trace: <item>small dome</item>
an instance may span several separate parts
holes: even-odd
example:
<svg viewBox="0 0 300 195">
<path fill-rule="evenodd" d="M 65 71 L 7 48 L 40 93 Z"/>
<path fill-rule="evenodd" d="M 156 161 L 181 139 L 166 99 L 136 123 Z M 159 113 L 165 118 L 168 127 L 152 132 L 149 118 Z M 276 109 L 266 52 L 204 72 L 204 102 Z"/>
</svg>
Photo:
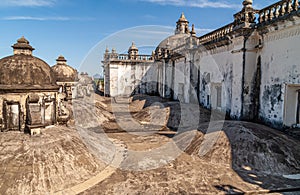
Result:
<svg viewBox="0 0 300 195">
<path fill-rule="evenodd" d="M 129 52 L 133 50 L 138 51 L 138 49 L 133 41 L 132 44 L 129 48 L 128 50 Z"/>
<path fill-rule="evenodd" d="M 79 74 L 78 77 L 79 83 L 82 85 L 86 85 L 91 84 L 93 83 L 93 79 L 87 74 L 89 73 L 85 73 L 83 72 Z"/>
<path fill-rule="evenodd" d="M 72 82 L 76 81 L 77 77 L 77 73 L 76 69 L 72 68 L 71 66 L 67 65 L 67 61 L 62 55 L 58 57 L 56 61 L 58 63 L 51 68 L 53 71 L 55 75 L 57 83 L 58 82 Z"/>
<path fill-rule="evenodd" d="M 14 49 L 14 55 L 10 56 L 0 59 L 0 84 L 3 88 L 16 89 L 24 89 L 28 88 L 33 89 L 38 89 L 53 88 L 57 87 L 55 81 L 55 77 L 49 65 L 44 61 L 36 57 L 32 56 L 32 52 L 34 49 L 29 45 L 29 41 L 23 37 L 18 39 L 16 44 L 12 46 Z"/>
<path fill-rule="evenodd" d="M 0 59 L 0 85 L 4 85 L 21 86 L 26 85 L 30 86 L 38 85 L 37 88 L 44 86 L 55 85 L 55 78 L 52 71 L 50 67 L 47 63 L 40 59 L 30 55 L 14 55 L 10 56 Z"/>
</svg>

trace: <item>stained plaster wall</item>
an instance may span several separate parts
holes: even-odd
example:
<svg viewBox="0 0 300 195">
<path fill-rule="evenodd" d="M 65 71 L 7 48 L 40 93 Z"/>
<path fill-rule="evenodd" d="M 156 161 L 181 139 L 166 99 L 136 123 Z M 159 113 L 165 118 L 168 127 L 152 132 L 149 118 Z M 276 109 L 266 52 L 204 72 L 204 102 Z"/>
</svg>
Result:
<svg viewBox="0 0 300 195">
<path fill-rule="evenodd" d="M 29 95 L 33 94 L 37 95 L 41 98 L 55 98 L 57 101 L 57 93 L 55 92 L 36 92 L 32 93 L 31 92 L 27 93 L 8 93 L 4 95 L 0 95 L 0 116 L 3 122 L 4 117 L 3 114 L 3 105 L 4 101 L 11 102 L 18 102 L 20 105 L 20 118 L 21 130 L 24 130 L 25 126 L 26 114 L 26 101 L 29 96 Z M 58 105 L 58 102 L 56 102 L 56 105 Z M 56 111 L 57 112 L 57 108 Z M 57 117 L 57 113 L 56 114 Z M 3 123 L 2 125 L 4 125 Z"/>
<path fill-rule="evenodd" d="M 127 63 L 119 62 L 117 63 L 113 63 L 109 64 L 109 85 L 108 85 L 111 97 L 112 96 L 125 95 L 129 95 L 133 93 L 143 93 L 141 94 L 150 93 L 155 93 L 157 90 L 157 69 L 154 67 L 158 67 L 152 63 L 138 63 L 140 62 L 134 63 Z"/>
<path fill-rule="evenodd" d="M 295 119 L 296 113 L 295 109 L 296 105 L 296 89 L 300 89 L 300 57 L 299 53 L 300 49 L 300 27 L 299 29 L 300 21 L 298 17 L 293 20 L 286 20 L 283 22 L 279 22 L 271 27 L 271 25 L 267 27 L 268 33 L 262 35 L 262 41 L 263 47 L 260 53 L 261 57 L 261 72 L 262 76 L 261 83 L 260 106 L 259 115 L 261 119 L 268 124 L 279 128 L 295 124 Z M 293 109 L 292 114 L 289 110 Z"/>
<path fill-rule="evenodd" d="M 257 111 L 258 103 L 258 96 L 256 95 L 260 93 L 258 89 L 260 84 L 260 72 L 258 62 L 258 51 L 257 46 L 259 45 L 260 35 L 255 31 L 250 31 L 243 36 L 242 41 L 243 47 L 243 51 L 239 51 L 243 54 L 242 59 L 242 75 L 241 79 L 242 85 L 242 97 L 241 95 L 242 100 L 241 119 L 246 120 L 254 120 L 258 118 L 257 114 L 258 110 Z"/>
<path fill-rule="evenodd" d="M 296 114 L 297 92 L 300 88 L 300 44 L 299 17 L 296 16 L 292 19 L 279 21 L 262 27 L 237 31 L 233 32 L 227 44 L 218 45 L 205 50 L 203 46 L 198 45 L 199 49 L 195 53 L 182 52 L 183 57 L 172 59 L 165 59 L 157 61 L 148 68 L 138 65 L 129 69 L 116 69 L 121 66 L 112 66 L 110 76 L 110 80 L 116 82 L 124 72 L 131 71 L 131 77 L 125 82 L 146 81 L 145 86 L 139 87 L 142 93 L 149 91 L 156 91 L 160 96 L 177 100 L 186 103 L 197 101 L 206 108 L 219 109 L 227 113 L 232 119 L 253 120 L 260 120 L 268 124 L 273 127 L 281 128 L 285 126 L 292 126 L 295 122 Z M 221 105 L 220 109 L 216 107 L 216 86 L 221 86 L 222 90 Z M 149 87 L 148 79 L 144 79 L 149 77 L 151 81 L 158 79 L 156 85 Z M 147 76 L 141 79 L 141 75 L 151 75 Z M 111 91 L 115 90 L 111 83 Z M 117 90 L 122 92 L 122 87 Z"/>
<path fill-rule="evenodd" d="M 222 86 L 221 109 L 222 111 L 226 112 L 233 118 L 240 118 L 241 116 L 242 101 L 241 94 L 242 84 L 241 86 L 243 63 L 243 52 L 231 52 L 234 51 L 238 51 L 242 48 L 243 44 L 243 37 L 238 37 L 233 39 L 231 44 L 216 48 L 200 52 L 198 58 L 200 59 L 199 63 L 200 73 L 200 81 L 199 85 L 200 93 L 200 104 L 206 107 L 215 109 L 214 105 L 216 101 L 215 86 Z"/>
<path fill-rule="evenodd" d="M 111 85 L 110 80 L 110 69 L 109 64 L 104 63 L 103 67 L 104 79 L 104 94 L 106 95 L 110 95 L 110 83 Z"/>
<path fill-rule="evenodd" d="M 285 126 L 292 126 L 296 120 L 297 92 L 300 88 L 300 57 L 299 53 L 300 49 L 300 40 L 299 19 L 295 17 L 295 20 L 286 20 L 249 33 L 249 36 L 236 36 L 231 39 L 231 44 L 200 52 L 199 56 L 200 62 L 200 103 L 206 107 L 210 108 L 214 108 L 213 104 L 216 100 L 214 89 L 214 85 L 222 85 L 222 110 L 229 114 L 232 118 L 248 120 L 252 120 L 259 119 L 269 125 L 274 127 L 281 128 Z M 209 103 L 207 100 L 208 95 L 211 97 Z"/>
<path fill-rule="evenodd" d="M 169 84 L 172 86 L 173 86 L 174 92 L 174 99 L 178 100 L 181 102 L 185 103 L 189 103 L 190 101 L 190 68 L 189 64 L 186 59 L 187 58 L 181 58 L 177 60 L 176 59 L 174 66 L 174 79 L 173 84 Z"/>
</svg>

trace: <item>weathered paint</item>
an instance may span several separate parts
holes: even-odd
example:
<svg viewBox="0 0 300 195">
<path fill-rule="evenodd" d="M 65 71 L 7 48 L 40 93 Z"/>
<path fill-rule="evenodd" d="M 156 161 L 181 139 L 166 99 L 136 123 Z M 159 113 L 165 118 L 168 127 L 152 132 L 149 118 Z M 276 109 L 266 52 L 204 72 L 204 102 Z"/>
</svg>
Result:
<svg viewBox="0 0 300 195">
<path fill-rule="evenodd" d="M 294 126 L 297 122 L 298 91 L 300 87 L 300 44 L 300 17 L 295 13 L 300 11 L 295 11 L 281 18 L 264 23 L 260 22 L 256 23 L 252 20 L 236 21 L 220 30 L 204 36 L 198 39 L 185 32 L 171 36 L 160 43 L 156 50 L 153 63 L 146 65 L 135 64 L 130 65 L 112 64 L 109 70 L 110 74 L 106 76 L 112 83 L 120 82 L 120 75 L 127 71 L 123 67 L 134 66 L 134 71 L 130 70 L 135 82 L 141 82 L 138 93 L 155 92 L 163 97 L 178 100 L 184 103 L 197 102 L 207 108 L 221 110 L 234 119 L 254 121 L 259 120 L 273 127 L 280 128 Z M 157 80 L 157 87 L 149 88 L 149 77 L 152 82 L 155 76 Z M 112 92 L 115 84 L 110 84 L 110 94 L 118 95 L 118 92 Z M 229 35 L 221 36 L 225 30 Z M 250 8 L 246 9 L 251 13 L 255 11 Z M 117 90 L 122 91 L 124 85 Z M 123 69 L 117 73 L 117 69 Z"/>
</svg>

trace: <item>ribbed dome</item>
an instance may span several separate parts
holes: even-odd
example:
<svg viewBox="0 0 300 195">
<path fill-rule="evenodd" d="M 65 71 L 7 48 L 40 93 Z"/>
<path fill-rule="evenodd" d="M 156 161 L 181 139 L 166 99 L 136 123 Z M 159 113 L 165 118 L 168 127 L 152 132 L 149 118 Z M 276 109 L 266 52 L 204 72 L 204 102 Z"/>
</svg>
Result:
<svg viewBox="0 0 300 195">
<path fill-rule="evenodd" d="M 73 82 L 77 80 L 77 71 L 66 63 L 67 61 L 63 56 L 59 56 L 57 60 L 57 64 L 52 67 L 52 69 L 55 75 L 56 79 L 56 81 L 61 82 Z"/>
<path fill-rule="evenodd" d="M 55 86 L 55 79 L 50 67 L 47 63 L 40 59 L 29 55 L 19 54 L 21 55 L 15 55 L 4 58 L 0 60 L 0 85 L 11 85 L 17 88 L 21 86 L 30 86 L 36 88 L 40 88 L 43 86 L 47 86 L 51 85 Z"/>
<path fill-rule="evenodd" d="M 177 34 L 175 35 L 170 36 L 164 40 L 158 45 L 157 50 L 158 48 L 165 49 L 173 49 L 185 43 L 185 40 L 189 37 L 191 36 L 188 34 Z"/>
<path fill-rule="evenodd" d="M 17 43 L 13 45 L 15 55 L 10 56 L 0 59 L 0 84 L 3 89 L 24 89 L 28 88 L 33 89 L 41 89 L 56 88 L 57 86 L 55 82 L 55 77 L 50 67 L 47 63 L 40 59 L 31 55 L 31 51 L 34 49 L 29 45 L 29 42 L 23 37 L 19 39 Z"/>
</svg>

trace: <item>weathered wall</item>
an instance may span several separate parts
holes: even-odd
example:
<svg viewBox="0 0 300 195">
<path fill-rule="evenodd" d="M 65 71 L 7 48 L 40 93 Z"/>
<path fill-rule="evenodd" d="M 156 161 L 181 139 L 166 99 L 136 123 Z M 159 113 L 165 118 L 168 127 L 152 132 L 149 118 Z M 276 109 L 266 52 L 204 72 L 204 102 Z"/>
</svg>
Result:
<svg viewBox="0 0 300 195">
<path fill-rule="evenodd" d="M 2 128 L 4 128 L 4 120 L 5 116 L 3 114 L 4 108 L 3 110 L 4 101 L 10 102 L 14 102 L 19 103 L 20 107 L 20 111 L 19 115 L 20 119 L 20 124 L 21 130 L 24 130 L 25 126 L 26 118 L 26 103 L 28 96 L 34 94 L 40 97 L 40 99 L 46 98 L 55 99 L 57 100 L 57 92 L 33 92 L 31 93 L 8 93 L 4 95 L 0 95 L 0 117 L 2 121 L 2 125 L 1 123 Z M 57 109 L 56 107 L 55 115 L 57 116 Z M 48 117 L 46 112 L 46 119 Z M 56 102 L 56 105 L 58 105 L 58 102 Z"/>
<path fill-rule="evenodd" d="M 243 63 L 242 52 L 236 52 L 232 53 L 232 51 L 241 49 L 243 45 L 241 44 L 243 43 L 241 37 L 238 37 L 229 45 L 201 52 L 198 58 L 200 59 L 199 63 L 200 74 L 201 72 L 199 85 L 200 91 L 200 102 L 204 107 L 210 108 L 217 109 L 216 104 L 217 99 L 215 87 L 221 86 L 221 108 L 218 108 L 230 115 L 234 118 L 239 118 L 241 115 L 241 83 Z"/>
<path fill-rule="evenodd" d="M 149 62 L 145 63 L 141 62 L 141 63 L 137 62 L 127 63 L 119 62 L 113 63 L 115 62 L 109 64 L 109 76 L 105 77 L 108 79 L 105 87 L 110 89 L 105 91 L 112 96 L 125 95 L 130 95 L 133 93 L 149 94 L 153 94 L 157 92 L 157 64 Z"/>
<path fill-rule="evenodd" d="M 280 127 L 284 125 L 290 126 L 296 123 L 295 119 L 296 113 L 290 110 L 296 107 L 296 89 L 299 89 L 300 79 L 300 57 L 299 53 L 300 49 L 300 27 L 299 29 L 300 21 L 298 17 L 293 21 L 288 20 L 278 23 L 273 26 L 267 26 L 268 33 L 262 35 L 262 41 L 263 47 L 260 53 L 261 59 L 261 71 L 262 77 L 261 81 L 260 108 L 259 116 L 264 122 Z"/>
<path fill-rule="evenodd" d="M 185 103 L 189 103 L 190 97 L 190 69 L 189 62 L 188 64 L 186 58 L 183 57 L 175 61 L 175 68 L 173 72 L 174 76 L 174 83 L 170 85 L 173 86 L 174 92 L 174 99 L 178 100 L 181 102 Z"/>
<path fill-rule="evenodd" d="M 110 68 L 108 64 L 106 63 L 103 64 L 104 82 L 104 94 L 106 95 L 110 95 Z"/>
<path fill-rule="evenodd" d="M 198 57 L 200 73 L 199 92 L 200 104 L 208 108 L 220 109 L 228 114 L 233 118 L 247 120 L 254 120 L 258 119 L 274 127 L 282 128 L 284 126 L 291 126 L 296 124 L 298 90 L 300 89 L 300 54 L 299 56 L 300 44 L 294 44 L 300 42 L 299 18 L 297 17 L 293 20 L 286 20 L 255 30 L 236 36 L 231 37 L 229 45 L 214 47 L 200 52 Z M 216 95 L 218 86 L 222 86 L 221 109 L 216 104 L 217 99 Z"/>
<path fill-rule="evenodd" d="M 155 92 L 164 98 L 172 98 L 184 103 L 193 103 L 198 102 L 205 107 L 222 111 L 234 119 L 255 121 L 260 120 L 273 127 L 281 128 L 285 126 L 289 127 L 299 122 L 297 116 L 300 112 L 297 108 L 300 103 L 298 99 L 300 88 L 300 44 L 300 28 L 299 9 L 269 19 L 260 12 L 259 22 L 254 20 L 254 10 L 246 6 L 243 11 L 235 16 L 235 21 L 198 39 L 191 34 L 175 35 L 169 37 L 160 43 L 155 52 L 155 62 L 150 67 L 139 64 L 126 67 L 111 65 L 110 72 L 110 92 L 112 96 L 123 90 L 125 85 L 133 85 L 137 93 L 144 93 Z M 130 77 L 119 76 L 129 71 Z M 157 79 L 156 84 L 148 84 L 154 80 Z M 244 14 L 249 18 L 238 17 Z"/>
</svg>

